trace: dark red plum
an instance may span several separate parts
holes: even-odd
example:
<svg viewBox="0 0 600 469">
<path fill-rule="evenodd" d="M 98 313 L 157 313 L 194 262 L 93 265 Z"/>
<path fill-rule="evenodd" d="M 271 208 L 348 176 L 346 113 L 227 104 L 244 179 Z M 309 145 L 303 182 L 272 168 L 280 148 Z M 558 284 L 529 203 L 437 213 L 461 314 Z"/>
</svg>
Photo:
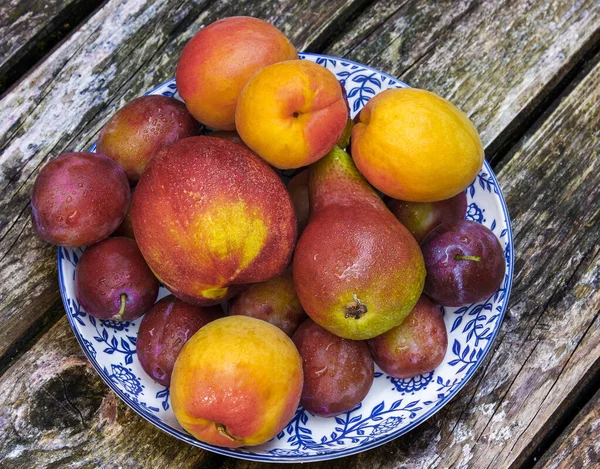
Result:
<svg viewBox="0 0 600 469">
<path fill-rule="evenodd" d="M 85 310 L 91 315 L 99 319 L 107 319 L 119 321 L 131 321 L 141 316 L 150 310 L 158 295 L 159 283 L 146 263 L 134 240 L 122 237 L 116 237 L 107 239 L 88 248 L 81 257 L 75 271 L 75 283 L 76 297 Z"/>
<path fill-rule="evenodd" d="M 199 125 L 187 110 L 184 104 L 174 98 L 156 95 L 138 97 L 124 106 L 115 113 L 105 125 L 100 133 L 97 144 L 98 152 L 105 154 L 117 162 L 125 171 L 129 180 L 133 182 L 138 181 L 147 164 L 158 152 L 162 148 L 173 143 L 178 139 L 199 135 Z"/>
<path fill-rule="evenodd" d="M 121 223 L 118 227 L 113 234 L 113 236 L 117 236 L 130 238 L 135 240 L 135 237 L 132 224 L 131 215 L 131 203 L 127 207 L 126 215 Z M 133 197 L 133 192 L 136 188 L 131 188 L 131 194 Z"/>
<path fill-rule="evenodd" d="M 358 341 L 341 338 L 329 332 L 308 318 L 297 330 L 292 339 L 298 350 L 303 361 L 304 385 L 301 399 L 301 403 L 304 408 L 317 415 L 324 416 L 334 416 L 350 410 L 363 400 L 368 393 L 372 385 L 374 376 L 374 364 L 367 343 L 363 341 Z"/>
<path fill-rule="evenodd" d="M 393 328 L 387 332 L 368 341 L 369 346 L 375 362 L 385 373 L 396 378 L 410 378 L 434 370 L 443 360 L 447 350 L 448 338 L 443 316 L 440 307 L 433 303 L 430 299 L 422 295 L 415 307 L 401 325 Z"/>
<path fill-rule="evenodd" d="M 466 192 L 464 191 L 451 198 L 436 202 L 409 202 L 389 198 L 386 203 L 390 210 L 396 217 L 411 233 L 420 244 L 428 233 L 436 227 L 443 223 L 449 223 L 462 220 L 466 216 L 467 205 Z"/>
<path fill-rule="evenodd" d="M 244 315 L 263 320 L 272 324 L 284 331 L 290 338 L 307 317 L 303 309 L 295 289 L 291 271 L 287 271 L 265 282 L 253 284 L 233 298 L 230 302 L 229 315 Z"/>
<path fill-rule="evenodd" d="M 130 189 L 124 172 L 112 159 L 100 154 L 81 152 L 64 154 L 51 161 L 42 168 L 34 185 L 31 202 L 33 228 L 42 239 L 54 245 L 78 247 L 96 243 L 108 237 L 117 228 L 124 218 L 130 201 Z"/>
<path fill-rule="evenodd" d="M 421 246 L 424 256 L 427 273 L 424 290 L 427 295 L 444 306 L 458 307 L 485 300 L 491 296 L 501 285 L 505 275 L 505 260 L 502 246 L 493 232 L 483 225 L 470 220 L 463 220 L 458 222 L 438 226 L 426 237 Z"/>
<path fill-rule="evenodd" d="M 145 314 L 140 325 L 137 338 L 137 353 L 140 363 L 147 374 L 157 382 L 165 386 L 169 386 L 174 365 L 179 354 L 185 343 L 201 328 L 209 322 L 224 316 L 223 309 L 219 306 L 202 307 L 188 304 L 170 294 L 156 303 L 149 312 Z"/>
<path fill-rule="evenodd" d="M 295 175 L 289 182 L 287 185 L 287 189 L 291 196 L 297 218 L 298 228 L 298 237 L 300 235 L 308 223 L 309 217 L 309 202 L 308 179 L 308 170 L 303 170 Z"/>
</svg>

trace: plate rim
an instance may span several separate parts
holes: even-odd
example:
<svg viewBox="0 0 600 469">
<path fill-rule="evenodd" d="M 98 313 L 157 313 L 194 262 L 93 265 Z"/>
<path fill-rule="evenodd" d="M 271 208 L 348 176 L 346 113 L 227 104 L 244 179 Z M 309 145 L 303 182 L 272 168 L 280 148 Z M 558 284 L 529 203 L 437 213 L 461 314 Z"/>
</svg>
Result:
<svg viewBox="0 0 600 469">
<path fill-rule="evenodd" d="M 115 394 L 140 416 L 171 436 L 192 445 L 218 454 L 243 460 L 264 462 L 297 463 L 312 462 L 337 459 L 370 450 L 383 445 L 407 433 L 436 414 L 462 390 L 480 367 L 487 356 L 500 330 L 509 304 L 513 281 L 514 265 L 514 241 L 511 222 L 509 213 L 502 189 L 498 182 L 496 175 L 485 158 L 482 166 L 495 184 L 503 212 L 506 216 L 509 261 L 508 266 L 508 283 L 505 296 L 506 300 L 499 316 L 498 326 L 484 348 L 480 359 L 466 374 L 460 385 L 443 397 L 440 403 L 430 409 L 417 419 L 408 425 L 363 445 L 346 448 L 322 454 L 315 454 L 308 456 L 276 455 L 261 455 L 236 451 L 226 448 L 210 445 L 200 441 L 188 434 L 177 430 L 163 423 L 157 416 L 145 411 L 118 388 L 110 379 L 86 347 L 74 321 L 68 311 L 68 307 L 62 262 L 62 251 L 64 247 L 58 245 L 57 256 L 60 292 L 66 315 L 72 330 L 80 346 L 86 357 L 101 378 Z M 389 81 L 404 87 L 411 87 L 393 76 L 369 66 L 340 57 L 308 52 L 300 52 L 298 55 L 329 59 L 359 66 L 387 77 Z M 175 78 L 170 78 L 143 94 L 148 95 L 171 82 L 175 82 Z M 95 151 L 95 141 L 90 150 Z"/>
</svg>

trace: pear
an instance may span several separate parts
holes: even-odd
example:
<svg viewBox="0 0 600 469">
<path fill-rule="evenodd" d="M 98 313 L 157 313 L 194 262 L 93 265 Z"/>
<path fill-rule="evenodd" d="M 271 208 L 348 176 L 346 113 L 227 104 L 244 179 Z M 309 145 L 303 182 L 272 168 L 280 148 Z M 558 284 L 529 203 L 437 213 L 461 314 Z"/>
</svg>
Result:
<svg viewBox="0 0 600 469">
<path fill-rule="evenodd" d="M 426 273 L 423 256 L 417 243 L 408 230 L 395 218 L 378 195 L 356 168 L 351 157 L 337 146 L 330 153 L 309 168 L 310 220 L 298 242 L 293 261 L 294 283 L 302 306 L 312 320 L 334 334 L 346 339 L 363 340 L 375 337 L 401 324 L 415 306 L 422 292 Z"/>
</svg>

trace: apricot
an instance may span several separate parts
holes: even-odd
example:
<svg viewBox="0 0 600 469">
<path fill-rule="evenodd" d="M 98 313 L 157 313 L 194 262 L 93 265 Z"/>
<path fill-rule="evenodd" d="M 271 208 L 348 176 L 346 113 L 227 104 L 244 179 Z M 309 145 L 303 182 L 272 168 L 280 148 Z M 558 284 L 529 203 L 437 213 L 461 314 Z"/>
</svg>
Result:
<svg viewBox="0 0 600 469">
<path fill-rule="evenodd" d="M 327 154 L 339 140 L 347 123 L 348 109 L 340 85 L 334 74 L 325 68 L 312 62 L 302 60 L 290 60 L 265 67 L 254 75 L 240 94 L 236 111 L 236 128 L 243 141 L 262 158 L 270 164 L 280 169 L 292 169 L 311 164 Z"/>
<path fill-rule="evenodd" d="M 200 122 L 215 129 L 228 130 L 235 130 L 235 112 L 239 94 L 255 72 L 268 65 L 278 62 L 298 58 L 297 50 L 279 30 L 270 24 L 257 18 L 239 16 L 226 18 L 215 22 L 200 30 L 187 44 L 183 50 L 176 71 L 176 82 L 179 92 L 191 114 Z"/>
<path fill-rule="evenodd" d="M 233 447 L 259 445 L 276 436 L 288 423 L 293 416 L 299 403 L 303 384 L 302 360 L 292 341 L 283 331 L 264 321 L 244 316 L 229 316 L 211 322 L 199 330 L 184 346 L 175 363 L 171 381 L 171 402 L 175 416 L 184 429 L 201 441 L 218 446 Z"/>
<path fill-rule="evenodd" d="M 415 202 L 433 202 L 450 198 L 467 189 L 483 165 L 484 152 L 481 140 L 475 128 L 466 115 L 448 101 L 433 93 L 421 89 L 403 88 L 384 91 L 370 100 L 360 112 L 357 123 L 352 129 L 351 154 L 359 170 L 373 186 L 392 198 Z"/>
</svg>

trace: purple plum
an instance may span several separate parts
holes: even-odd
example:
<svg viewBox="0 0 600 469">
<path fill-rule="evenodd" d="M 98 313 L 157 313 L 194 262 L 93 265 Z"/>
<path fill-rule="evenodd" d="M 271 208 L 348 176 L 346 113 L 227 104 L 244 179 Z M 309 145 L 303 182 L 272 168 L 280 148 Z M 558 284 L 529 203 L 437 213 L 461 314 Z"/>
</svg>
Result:
<svg viewBox="0 0 600 469">
<path fill-rule="evenodd" d="M 374 363 L 366 342 L 346 339 L 341 338 L 329 332 L 308 318 L 300 326 L 292 338 L 303 360 L 304 385 L 301 399 L 301 403 L 304 408 L 317 415 L 324 416 L 334 416 L 350 410 L 363 400 L 371 388 L 374 377 Z"/>
<path fill-rule="evenodd" d="M 158 295 L 159 283 L 146 263 L 136 243 L 132 239 L 121 237 L 107 239 L 88 248 L 81 257 L 75 271 L 75 288 L 77 300 L 90 315 L 100 319 L 108 319 L 118 321 L 131 321 L 145 314 L 153 305 Z"/>
<path fill-rule="evenodd" d="M 466 214 L 467 206 L 466 192 L 464 191 L 451 198 L 436 202 L 409 202 L 389 198 L 386 202 L 389 209 L 396 217 L 411 233 L 420 244 L 429 232 L 442 223 L 449 223 L 464 219 Z"/>
<path fill-rule="evenodd" d="M 444 306 L 458 307 L 485 300 L 497 290 L 503 281 L 505 272 L 505 260 L 502 246 L 493 232 L 483 225 L 470 220 L 463 220 L 453 223 L 439 225 L 427 236 L 421 245 L 427 272 L 424 291 L 428 296 Z"/>
<path fill-rule="evenodd" d="M 59 156 L 44 166 L 37 177 L 33 190 L 31 204 L 33 227 L 37 234 L 46 241 L 54 245 L 78 247 L 96 243 L 108 237 L 117 228 L 124 218 L 130 201 L 130 188 L 125 174 L 121 167 L 108 157 L 100 154 L 80 152 L 66 154 Z"/>
<path fill-rule="evenodd" d="M 179 354 L 184 345 L 199 329 L 213 320 L 225 316 L 220 306 L 214 306 L 202 307 L 186 303 L 171 294 L 157 302 L 143 318 L 139 328 L 136 345 L 137 349 L 137 355 L 144 371 L 155 381 L 165 386 L 169 386 L 174 365 Z"/>
<path fill-rule="evenodd" d="M 410 378 L 434 370 L 443 360 L 447 350 L 448 338 L 444 320 L 440 307 L 424 295 L 422 295 L 414 308 L 406 319 L 398 326 L 368 341 L 369 346 L 375 362 L 385 373 L 396 378 Z"/>
</svg>

